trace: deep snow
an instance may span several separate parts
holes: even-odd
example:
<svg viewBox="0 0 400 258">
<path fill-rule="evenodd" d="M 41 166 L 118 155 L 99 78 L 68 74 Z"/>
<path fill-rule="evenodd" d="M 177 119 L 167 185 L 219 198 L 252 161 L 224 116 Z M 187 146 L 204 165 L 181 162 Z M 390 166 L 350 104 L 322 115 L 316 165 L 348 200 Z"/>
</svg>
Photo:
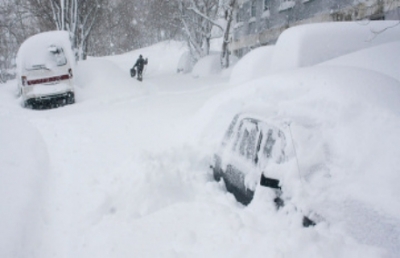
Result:
<svg viewBox="0 0 400 258">
<path fill-rule="evenodd" d="M 180 43 L 165 43 L 114 57 L 92 58 L 78 64 L 77 103 L 63 108 L 39 111 L 23 109 L 15 97 L 16 81 L 0 86 L 0 257 L 304 257 L 396 257 L 400 255 L 399 150 L 400 138 L 398 134 L 400 126 L 398 98 L 400 94 L 399 69 L 399 43 L 391 43 L 364 50 L 312 67 L 266 77 L 260 68 L 253 75 L 256 79 L 240 85 L 226 74 L 206 76 L 195 79 L 190 75 L 175 74 L 180 55 L 187 51 Z M 242 111 L 260 112 L 283 124 L 290 122 L 301 171 L 299 176 L 294 162 L 288 162 L 285 182 L 292 187 L 284 190 L 303 211 L 317 211 L 324 218 L 315 228 L 301 228 L 301 215 L 290 205 L 277 213 L 269 201 L 271 193 L 264 189 L 257 192 L 254 202 L 247 207 L 239 205 L 223 186 L 211 180 L 210 161 L 233 115 Z M 129 77 L 129 71 L 139 54 L 150 59 L 142 84 Z M 262 56 L 253 55 L 253 64 L 260 64 Z M 251 70 L 251 59 L 243 59 L 248 65 Z M 300 181 L 308 188 L 299 186 Z"/>
</svg>

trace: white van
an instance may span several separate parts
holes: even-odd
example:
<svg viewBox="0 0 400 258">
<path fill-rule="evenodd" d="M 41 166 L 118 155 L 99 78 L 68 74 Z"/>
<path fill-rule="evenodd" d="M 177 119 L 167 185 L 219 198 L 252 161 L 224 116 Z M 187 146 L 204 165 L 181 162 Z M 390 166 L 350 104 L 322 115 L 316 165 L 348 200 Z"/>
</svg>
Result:
<svg viewBox="0 0 400 258">
<path fill-rule="evenodd" d="M 46 108 L 62 106 L 68 104 L 74 104 L 75 98 L 73 78 L 75 61 L 70 42 L 68 32 L 64 31 L 51 31 L 34 35 L 26 40 L 21 46 L 17 55 L 17 70 L 18 92 L 22 99 L 22 106 L 32 108 Z"/>
</svg>

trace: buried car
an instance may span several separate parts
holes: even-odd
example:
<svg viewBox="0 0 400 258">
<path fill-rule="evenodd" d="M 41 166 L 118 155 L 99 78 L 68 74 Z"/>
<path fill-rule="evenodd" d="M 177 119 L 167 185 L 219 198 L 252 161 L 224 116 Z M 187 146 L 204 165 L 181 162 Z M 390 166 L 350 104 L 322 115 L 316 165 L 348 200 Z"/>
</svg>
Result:
<svg viewBox="0 0 400 258">
<path fill-rule="evenodd" d="M 285 132 L 277 126 L 263 118 L 254 114 L 243 113 L 235 115 L 226 132 L 219 151 L 214 156 L 214 164 L 210 166 L 212 167 L 214 179 L 218 181 L 223 180 L 226 188 L 228 192 L 232 193 L 237 201 L 245 205 L 250 204 L 254 197 L 257 187 L 265 187 L 270 189 L 274 192 L 274 196 L 273 200 L 278 210 L 286 204 L 282 197 L 281 176 L 282 170 L 278 166 L 288 161 L 287 150 L 287 142 Z M 303 226 L 308 227 L 316 223 L 304 215 L 303 220 Z"/>
<path fill-rule="evenodd" d="M 214 178 L 217 180 L 223 179 L 226 185 L 227 190 L 233 193 L 236 199 L 243 204 L 246 205 L 252 201 L 257 184 L 275 189 L 276 195 L 276 203 L 280 195 L 279 179 L 268 177 L 265 169 L 269 163 L 281 163 L 285 161 L 285 154 L 286 140 L 285 135 L 280 129 L 261 120 L 249 115 L 239 114 L 234 117 L 224 137 L 220 151 L 214 157 L 215 163 L 213 167 L 212 165 Z"/>
<path fill-rule="evenodd" d="M 326 226 L 363 244 L 384 250 L 386 254 L 377 257 L 400 257 L 400 231 L 399 172 L 400 138 L 398 132 L 400 125 L 400 92 L 399 59 L 400 41 L 393 41 L 364 47 L 351 53 L 344 53 L 329 60 L 321 52 L 314 60 L 324 59 L 322 63 L 293 67 L 277 72 L 266 71 L 255 79 L 239 85 L 214 99 L 204 111 L 212 114 L 206 134 L 213 148 L 221 148 L 216 152 L 210 148 L 210 154 L 216 154 L 212 164 L 214 177 L 225 182 L 226 190 L 244 203 L 250 203 L 250 212 L 257 211 L 265 205 L 271 206 L 273 196 L 270 189 L 284 202 L 273 216 L 282 219 L 282 226 L 298 225 L 303 214 L 318 224 L 317 230 Z M 241 120 L 250 120 L 262 121 L 272 129 L 275 142 L 269 160 L 261 162 L 263 145 L 266 139 L 255 138 L 253 159 L 250 164 L 243 161 L 246 155 L 240 155 L 240 147 L 240 129 Z M 262 181 L 264 177 L 277 180 L 277 187 L 264 187 Z M 316 53 L 316 51 L 298 51 L 295 55 L 287 55 L 297 57 Z M 279 42 L 273 47 L 284 53 L 288 46 L 280 46 Z M 309 45 L 290 40 L 291 46 L 303 45 L 310 49 Z M 224 138 L 223 135 L 235 114 L 241 114 L 235 118 Z M 318 28 L 320 39 L 325 25 L 321 24 Z M 379 34 L 381 41 L 391 34 Z M 285 137 L 277 137 L 280 130 Z M 293 27 L 294 35 L 300 35 Z M 264 213 L 272 210 L 263 208 Z M 254 112 L 262 118 L 254 117 Z M 254 64 L 258 61 L 254 55 Z"/>
<path fill-rule="evenodd" d="M 54 31 L 37 34 L 27 39 L 21 46 L 17 55 L 17 69 L 18 93 L 22 98 L 22 106 L 30 108 L 45 108 L 62 106 L 68 104 L 73 104 L 75 100 L 73 77 L 74 71 L 74 60 L 70 43 L 68 33 L 64 31 Z"/>
</svg>

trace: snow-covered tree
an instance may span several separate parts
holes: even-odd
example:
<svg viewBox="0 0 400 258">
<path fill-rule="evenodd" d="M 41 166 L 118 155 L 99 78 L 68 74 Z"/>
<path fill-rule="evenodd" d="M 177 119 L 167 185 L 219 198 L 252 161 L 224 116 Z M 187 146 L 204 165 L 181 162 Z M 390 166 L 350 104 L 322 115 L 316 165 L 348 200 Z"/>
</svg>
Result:
<svg viewBox="0 0 400 258">
<path fill-rule="evenodd" d="M 84 1 L 80 0 L 49 0 L 45 1 L 41 0 L 27 0 L 33 13 L 36 15 L 41 22 L 42 27 L 52 27 L 58 30 L 65 30 L 69 32 L 72 45 L 76 53 L 78 59 L 85 59 L 88 51 L 88 42 L 94 27 L 101 12 L 103 3 L 108 0 L 88 0 Z"/>
<path fill-rule="evenodd" d="M 225 25 L 223 29 L 223 40 L 221 50 L 221 67 L 224 68 L 228 68 L 230 63 L 229 58 L 230 52 L 228 47 L 230 42 L 231 27 L 232 25 L 234 12 L 237 6 L 237 0 L 221 0 L 220 7 L 223 11 L 224 15 Z"/>
<path fill-rule="evenodd" d="M 151 45 L 162 41 L 174 39 L 178 40 L 182 40 L 182 29 L 176 15 L 177 9 L 175 0 L 168 1 L 164 0 L 120 0 L 116 1 L 110 1 L 103 3 L 101 16 L 99 17 L 97 26 L 93 29 L 93 35 L 89 41 L 90 45 L 89 55 L 103 55 L 116 54 Z"/>
<path fill-rule="evenodd" d="M 229 67 L 229 47 L 231 30 L 231 26 L 233 19 L 233 14 L 237 4 L 237 0 L 179 0 L 179 5 L 180 17 L 191 53 L 194 59 L 197 60 L 202 57 L 208 55 L 210 50 L 210 44 L 213 29 L 217 28 L 219 30 L 222 37 L 221 56 L 221 67 L 225 68 Z"/>
<path fill-rule="evenodd" d="M 179 12 L 180 18 L 189 47 L 193 57 L 196 61 L 200 58 L 209 54 L 210 48 L 211 33 L 213 26 L 221 26 L 216 22 L 218 13 L 218 0 L 179 0 Z"/>
<path fill-rule="evenodd" d="M 0 3 L 0 83 L 6 82 L 7 80 L 12 78 L 15 74 L 15 58 L 20 44 L 28 37 L 36 32 L 37 32 L 36 23 L 31 14 L 24 6 L 25 1 L 19 0 L 2 0 Z"/>
</svg>

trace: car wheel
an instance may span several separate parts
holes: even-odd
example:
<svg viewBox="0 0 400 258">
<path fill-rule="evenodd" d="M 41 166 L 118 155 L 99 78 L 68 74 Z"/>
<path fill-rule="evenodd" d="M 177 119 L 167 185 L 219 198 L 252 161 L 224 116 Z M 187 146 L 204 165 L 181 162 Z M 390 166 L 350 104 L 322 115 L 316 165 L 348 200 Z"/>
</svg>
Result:
<svg viewBox="0 0 400 258">
<path fill-rule="evenodd" d="M 67 99 L 66 103 L 69 104 L 74 104 L 75 102 L 74 94 L 73 93 L 69 93 L 67 97 Z"/>
</svg>

